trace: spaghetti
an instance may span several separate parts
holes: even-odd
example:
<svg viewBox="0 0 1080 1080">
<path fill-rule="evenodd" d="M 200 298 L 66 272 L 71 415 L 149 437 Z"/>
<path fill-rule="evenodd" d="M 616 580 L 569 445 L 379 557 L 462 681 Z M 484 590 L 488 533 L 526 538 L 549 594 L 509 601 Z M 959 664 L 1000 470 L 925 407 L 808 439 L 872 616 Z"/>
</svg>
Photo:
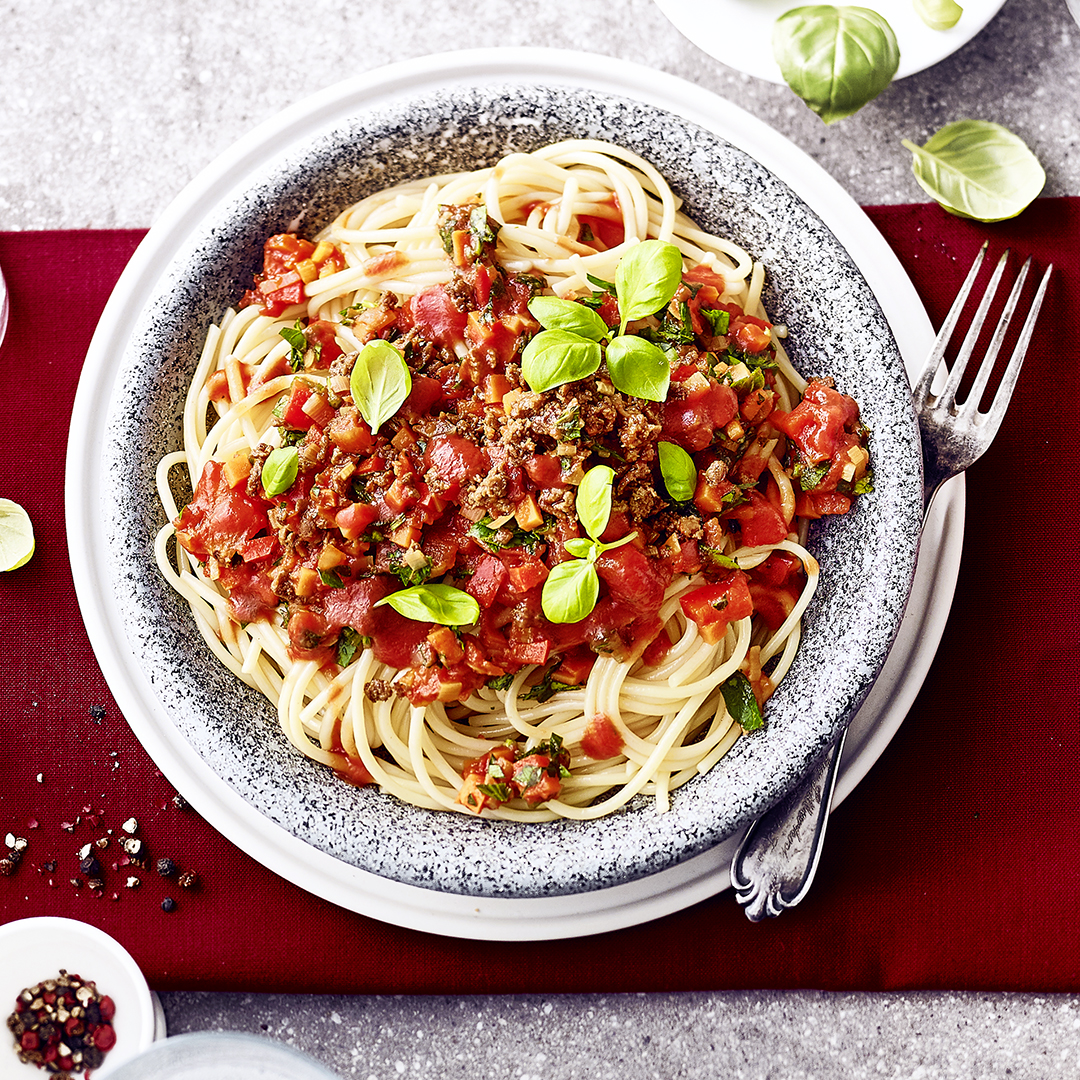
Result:
<svg viewBox="0 0 1080 1080">
<path fill-rule="evenodd" d="M 155 545 L 161 572 L 190 605 L 203 638 L 223 665 L 276 704 L 283 731 L 298 749 L 355 783 L 370 783 L 411 804 L 522 821 L 601 817 L 644 794 L 663 812 L 673 790 L 712 767 L 742 733 L 761 724 L 761 706 L 791 666 L 818 565 L 803 545 L 809 519 L 845 511 L 869 483 L 867 436 L 854 402 L 825 380 L 805 381 L 792 367 L 761 305 L 764 268 L 739 247 L 696 226 L 655 168 L 619 146 L 577 139 L 505 158 L 492 168 L 411 182 L 374 194 L 346 210 L 312 242 L 287 233 L 270 238 L 254 288 L 210 330 L 186 400 L 182 450 L 161 460 L 157 484 L 169 520 Z M 181 465 L 195 494 L 179 507 L 170 483 Z"/>
</svg>

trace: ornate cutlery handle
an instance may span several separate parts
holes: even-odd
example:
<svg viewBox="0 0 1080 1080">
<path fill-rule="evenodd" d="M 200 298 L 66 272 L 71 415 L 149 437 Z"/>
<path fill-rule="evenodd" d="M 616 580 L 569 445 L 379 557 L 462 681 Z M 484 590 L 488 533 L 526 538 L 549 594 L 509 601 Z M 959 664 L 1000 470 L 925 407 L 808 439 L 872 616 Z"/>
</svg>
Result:
<svg viewBox="0 0 1080 1080">
<path fill-rule="evenodd" d="M 798 904 L 810 887 L 819 861 L 846 735 L 846 729 L 795 789 L 773 808 L 752 823 L 734 855 L 731 866 L 731 877 L 738 901 L 751 921 L 778 916 L 784 909 Z"/>
</svg>

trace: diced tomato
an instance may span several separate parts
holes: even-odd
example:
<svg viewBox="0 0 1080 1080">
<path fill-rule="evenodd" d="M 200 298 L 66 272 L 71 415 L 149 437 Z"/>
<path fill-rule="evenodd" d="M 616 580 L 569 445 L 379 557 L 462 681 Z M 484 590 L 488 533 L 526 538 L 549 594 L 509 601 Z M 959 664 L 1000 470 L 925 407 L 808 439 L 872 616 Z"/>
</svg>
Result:
<svg viewBox="0 0 1080 1080">
<path fill-rule="evenodd" d="M 241 541 L 237 546 L 237 553 L 246 562 L 253 562 L 273 556 L 280 548 L 279 538 L 275 535 L 259 536 Z"/>
<path fill-rule="evenodd" d="M 717 429 L 725 427 L 738 413 L 738 398 L 731 387 L 711 381 L 707 387 L 700 387 L 683 397 L 671 398 L 662 405 L 662 434 L 691 452 L 703 450 L 712 442 Z"/>
<path fill-rule="evenodd" d="M 715 644 L 723 637 L 730 623 L 750 616 L 754 611 L 746 573 L 736 570 L 729 572 L 717 581 L 697 588 L 680 598 L 680 605 L 687 618 L 693 620 L 698 626 L 701 637 L 709 644 Z"/>
<path fill-rule="evenodd" d="M 235 566 L 229 565 L 221 567 L 217 583 L 228 592 L 228 606 L 230 615 L 237 623 L 244 624 L 269 618 L 280 604 L 280 599 L 275 592 L 268 574 L 262 568 L 250 563 L 242 563 Z"/>
<path fill-rule="evenodd" d="M 359 502 L 354 502 L 339 510 L 335 516 L 335 522 L 343 537 L 348 540 L 353 540 L 362 535 L 377 518 L 377 510 L 373 505 Z"/>
<path fill-rule="evenodd" d="M 545 754 L 534 754 L 522 758 L 513 765 L 512 782 L 520 794 L 520 798 L 530 805 L 536 805 L 557 797 L 561 788 L 561 780 L 556 767 L 554 777 L 550 771 L 551 762 L 550 757 Z"/>
<path fill-rule="evenodd" d="M 586 227 L 591 233 L 594 240 L 582 239 L 581 242 L 595 246 L 600 250 L 609 250 L 618 246 L 625 241 L 625 229 L 621 215 L 618 219 L 589 215 L 578 215 L 578 220 L 583 232 Z"/>
<path fill-rule="evenodd" d="M 753 576 L 769 584 L 776 585 L 787 585 L 802 575 L 803 569 L 801 560 L 795 555 L 786 551 L 779 550 L 771 553 L 766 560 L 757 566 L 752 572 Z"/>
<path fill-rule="evenodd" d="M 584 647 L 578 646 L 562 656 L 559 665 L 552 674 L 552 680 L 564 684 L 577 686 L 586 682 L 597 658 L 596 654 Z"/>
<path fill-rule="evenodd" d="M 356 787 L 363 787 L 374 783 L 374 779 L 361 760 L 342 753 L 335 760 L 334 771 L 339 778 Z"/>
<path fill-rule="evenodd" d="M 525 472 L 539 489 L 545 489 L 562 482 L 561 458 L 552 454 L 539 454 L 526 459 L 524 464 Z"/>
<path fill-rule="evenodd" d="M 723 277 L 708 267 L 702 265 L 698 265 L 683 273 L 683 280 L 692 283 L 700 283 L 715 288 L 718 294 L 722 294 L 727 288 L 727 282 Z"/>
<path fill-rule="evenodd" d="M 308 401 L 315 393 L 313 386 L 304 379 L 295 379 L 290 385 L 288 397 L 281 410 L 280 421 L 283 427 L 294 430 L 308 430 L 314 422 L 313 418 L 304 408 Z"/>
<path fill-rule="evenodd" d="M 229 559 L 241 544 L 269 528 L 266 507 L 260 500 L 248 496 L 243 486 L 230 487 L 220 463 L 210 459 L 204 468 L 192 500 L 174 521 L 178 540 L 186 550 L 200 560 L 212 555 L 223 561 Z"/>
<path fill-rule="evenodd" d="M 542 584 L 548 576 L 548 568 L 538 556 L 524 554 L 520 555 L 515 552 L 505 552 L 503 561 L 507 568 L 509 583 L 513 590 L 520 594 L 526 593 L 530 590 Z"/>
<path fill-rule="evenodd" d="M 546 664 L 551 648 L 552 642 L 545 638 L 539 638 L 532 641 L 524 642 L 511 642 L 508 656 L 511 662 L 518 665 L 524 665 L 528 664 L 541 665 Z"/>
<path fill-rule="evenodd" d="M 790 586 L 776 585 L 757 580 L 751 575 L 749 589 L 755 611 L 773 632 L 781 626 L 793 609 L 799 597 L 801 590 Z"/>
<path fill-rule="evenodd" d="M 443 391 L 441 383 L 437 380 L 425 375 L 413 374 L 411 378 L 411 389 L 409 395 L 401 408 L 401 412 L 411 419 L 417 419 L 427 415 L 441 398 Z"/>
<path fill-rule="evenodd" d="M 595 760 L 606 760 L 617 756 L 621 753 L 624 743 L 623 738 L 611 719 L 603 713 L 596 713 L 589 719 L 581 743 L 582 753 Z"/>
<path fill-rule="evenodd" d="M 774 411 L 770 418 L 771 422 L 796 443 L 808 461 L 818 462 L 833 458 L 837 453 L 845 428 L 857 422 L 859 415 L 858 407 L 851 397 L 841 394 L 820 380 L 814 379 L 807 385 L 802 401 L 789 413 Z"/>
<path fill-rule="evenodd" d="M 296 271 L 297 264 L 311 257 L 316 245 L 291 233 L 273 235 L 265 242 L 263 269 L 256 277 L 256 287 L 243 295 L 241 306 L 257 303 L 266 315 L 277 317 L 289 306 L 299 303 L 305 298 L 304 281 Z"/>
<path fill-rule="evenodd" d="M 464 341 L 467 314 L 455 305 L 443 285 L 432 285 L 404 302 L 398 322 L 405 327 L 415 327 L 423 338 L 450 347 Z"/>
<path fill-rule="evenodd" d="M 456 433 L 448 433 L 434 436 L 428 443 L 424 456 L 425 470 L 435 470 L 436 481 L 432 486 L 433 493 L 442 498 L 453 499 L 459 491 L 463 481 L 470 476 L 485 476 L 489 470 L 488 458 L 478 446 Z"/>
<path fill-rule="evenodd" d="M 326 320 L 314 320 L 308 324 L 304 331 L 304 335 L 310 344 L 316 346 L 319 350 L 319 368 L 326 369 L 336 359 L 342 355 L 343 351 L 338 344 L 336 338 L 336 328 L 335 324 Z"/>
<path fill-rule="evenodd" d="M 740 527 L 738 537 L 740 546 L 753 547 L 778 543 L 787 536 L 788 527 L 779 511 L 758 490 L 751 490 L 747 493 L 748 501 L 725 511 L 722 516 L 725 521 L 737 522 Z"/>
<path fill-rule="evenodd" d="M 734 340 L 739 349 L 746 353 L 759 354 L 771 347 L 772 341 L 769 331 L 770 324 L 764 320 L 744 314 L 731 320 L 729 327 L 729 334 Z"/>
<path fill-rule="evenodd" d="M 699 478 L 693 501 L 702 514 L 707 515 L 722 513 L 727 507 L 724 498 L 736 490 L 736 485 L 726 480 L 721 480 L 714 484 L 710 484 L 705 480 L 704 469 L 699 474 Z"/>
<path fill-rule="evenodd" d="M 489 608 L 493 604 L 501 586 L 508 580 L 507 570 L 502 561 L 495 555 L 485 554 L 477 565 L 473 573 L 467 580 L 464 587 L 484 608 Z"/>
<path fill-rule="evenodd" d="M 346 405 L 338 409 L 335 414 L 325 426 L 326 436 L 337 446 L 349 453 L 356 454 L 367 454 L 374 446 L 374 440 L 367 424 L 362 418 L 357 407 Z"/>
<path fill-rule="evenodd" d="M 797 516 L 810 519 L 817 519 L 823 516 L 846 514 L 850 509 L 852 500 L 848 495 L 834 491 L 812 492 L 800 493 L 796 496 L 796 512 Z"/>
<path fill-rule="evenodd" d="M 634 606 L 638 615 L 656 612 L 662 604 L 665 590 L 671 578 L 671 571 L 664 565 L 648 558 L 643 551 L 632 544 L 625 545 L 602 553 L 596 563 L 597 571 L 613 599 Z"/>
</svg>

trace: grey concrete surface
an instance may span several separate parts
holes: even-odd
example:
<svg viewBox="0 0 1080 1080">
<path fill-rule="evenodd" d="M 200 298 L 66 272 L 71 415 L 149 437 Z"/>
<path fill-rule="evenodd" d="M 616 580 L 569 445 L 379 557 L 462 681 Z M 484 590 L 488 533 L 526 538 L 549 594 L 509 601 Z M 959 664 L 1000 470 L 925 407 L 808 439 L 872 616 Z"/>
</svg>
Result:
<svg viewBox="0 0 1080 1080">
<path fill-rule="evenodd" d="M 944 123 L 969 116 L 1003 123 L 1026 140 L 1047 169 L 1046 195 L 1080 194 L 1080 33 L 1063 0 L 1010 0 L 983 32 L 945 62 L 898 82 L 854 117 L 827 128 L 785 88 L 758 81 L 716 62 L 679 33 L 650 0 L 548 0 L 543 5 L 514 0 L 367 0 L 363 4 L 322 0 L 10 0 L 0 4 L 0 229 L 148 227 L 191 177 L 251 127 L 314 90 L 393 61 L 457 48 L 508 45 L 552 46 L 613 55 L 677 75 L 730 100 L 764 120 L 809 153 L 862 204 L 922 201 L 901 138 L 921 142 Z M 1080 1077 L 1080 997 L 991 994 L 845 994 L 753 992 L 672 995 L 438 998 L 259 996 L 203 992 L 161 994 L 171 1031 L 238 1029 L 281 1039 L 319 1058 L 344 1078 L 593 1078 L 825 1078 Z"/>
<path fill-rule="evenodd" d="M 1059 996 L 963 994 L 855 994 L 734 992 L 721 994 L 384 998 L 259 995 L 162 994 L 170 1034 L 206 1030 L 239 1030 L 275 1039 L 307 1052 L 346 1080 L 451 1080 L 464 1077 L 492 1080 L 825 1080 L 1004 1078 L 1034 1080 L 1080 1076 L 1080 998 Z"/>
<path fill-rule="evenodd" d="M 895 84 L 855 116 L 827 127 L 786 89 L 722 66 L 679 33 L 651 0 L 548 0 L 542 5 L 515 0 L 369 0 L 362 4 L 325 0 L 93 0 L 9 0 L 0 7 L 3 46 L 0 86 L 0 229 L 149 226 L 187 180 L 252 126 L 314 90 L 396 60 L 458 48 L 509 45 L 546 46 L 609 54 L 675 74 L 730 100 L 763 119 L 813 156 L 862 204 L 922 201 L 901 138 L 922 142 L 942 124 L 969 116 L 1002 123 L 1025 139 L 1047 168 L 1046 195 L 1080 193 L 1080 32 L 1063 0 L 1009 0 L 987 28 L 945 62 Z"/>
</svg>

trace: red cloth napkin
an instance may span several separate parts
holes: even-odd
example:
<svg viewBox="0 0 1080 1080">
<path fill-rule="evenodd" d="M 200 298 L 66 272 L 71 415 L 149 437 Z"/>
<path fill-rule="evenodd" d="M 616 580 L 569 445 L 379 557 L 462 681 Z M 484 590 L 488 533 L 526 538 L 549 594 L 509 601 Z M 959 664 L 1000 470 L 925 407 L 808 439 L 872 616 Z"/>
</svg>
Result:
<svg viewBox="0 0 1080 1080">
<path fill-rule="evenodd" d="M 733 988 L 916 989 L 1080 991 L 1080 729 L 1077 706 L 1078 366 L 1080 199 L 1044 199 L 1014 221 L 987 226 L 950 217 L 933 204 L 868 209 L 908 269 L 935 325 L 939 325 L 982 239 L 1058 266 L 1015 400 L 993 449 L 969 472 L 965 546 L 956 598 L 935 663 L 908 718 L 870 774 L 835 814 L 815 886 L 801 906 L 763 924 L 750 924 L 729 893 L 647 925 L 568 942 L 532 942 L 496 948 L 395 928 L 337 908 L 285 882 L 239 851 L 190 810 L 182 808 L 121 717 L 88 646 L 70 579 L 63 515 L 63 470 L 66 430 L 80 366 L 101 307 L 142 233 L 131 231 L 0 234 L 0 261 L 11 289 L 12 327 L 0 354 L 5 383 L 0 494 L 23 503 L 36 525 L 38 551 L 28 566 L 0 577 L 0 829 L 29 841 L 21 863 L 0 882 L 0 920 L 47 914 L 80 918 L 106 929 L 132 952 L 154 987 L 385 993 L 575 992 L 714 990 Z M 122 863 L 122 823 L 134 816 L 152 862 L 146 871 Z M 163 856 L 198 875 L 198 887 L 187 890 L 155 873 L 153 861 Z M 101 890 L 79 866 L 79 848 L 103 836 L 110 845 L 99 852 Z"/>
</svg>

